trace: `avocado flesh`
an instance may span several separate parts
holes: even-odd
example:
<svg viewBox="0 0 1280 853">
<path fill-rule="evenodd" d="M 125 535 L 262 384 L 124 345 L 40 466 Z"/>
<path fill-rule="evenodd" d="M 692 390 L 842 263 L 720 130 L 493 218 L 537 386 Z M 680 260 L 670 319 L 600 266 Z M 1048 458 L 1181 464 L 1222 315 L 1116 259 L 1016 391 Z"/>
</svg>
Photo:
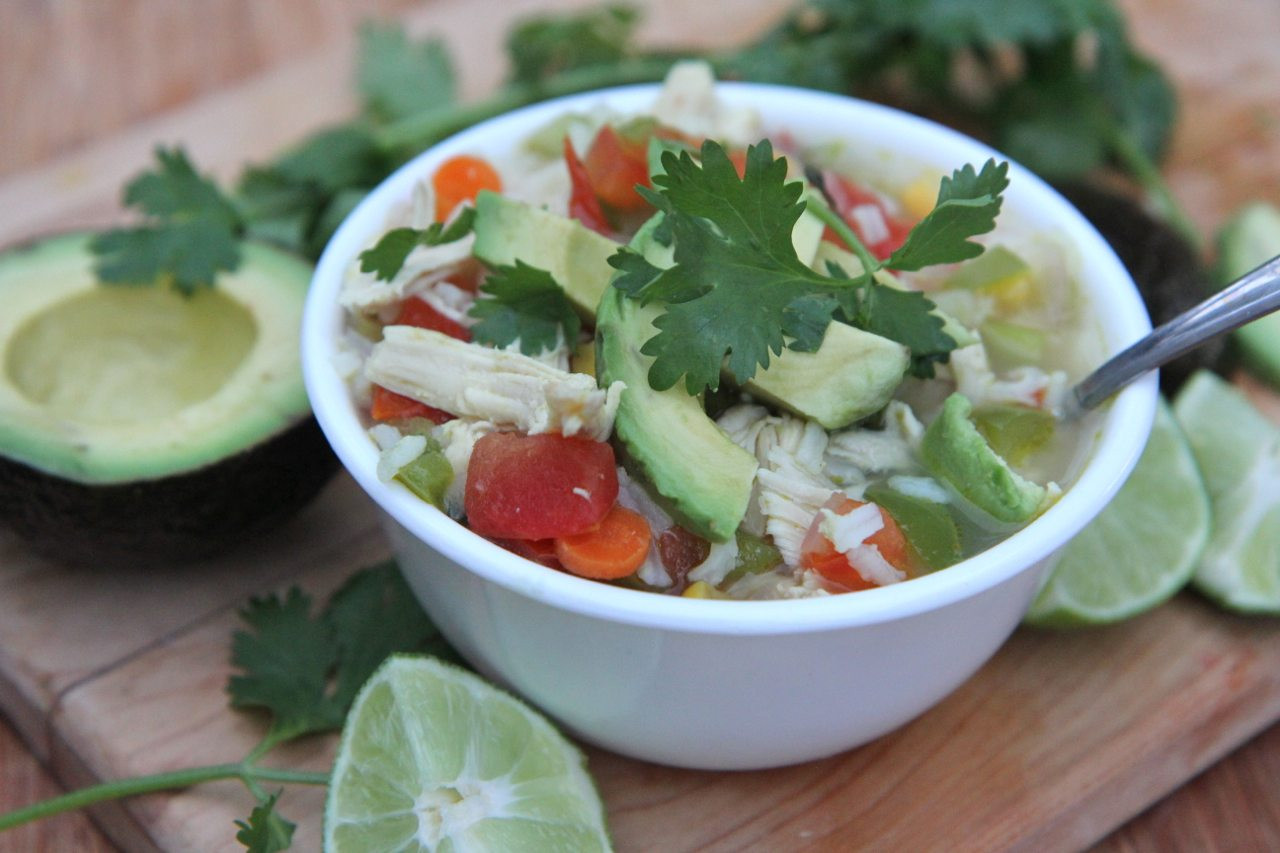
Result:
<svg viewBox="0 0 1280 853">
<path fill-rule="evenodd" d="M 221 279 L 216 290 L 186 299 L 163 288 L 97 285 L 85 233 L 50 238 L 0 255 L 0 301 L 7 307 L 0 320 L 0 454 L 56 476 L 91 484 L 152 479 L 207 465 L 264 440 L 310 414 L 301 377 L 297 335 L 311 268 L 299 259 L 261 245 L 247 245 L 240 270 Z"/>
<path fill-rule="evenodd" d="M 284 521 L 315 495 L 336 470 L 336 461 L 310 412 L 301 378 L 296 336 L 311 269 L 304 261 L 265 246 L 247 245 L 240 270 L 219 280 L 218 288 L 187 299 L 160 287 L 99 286 L 94 277 L 87 232 L 48 237 L 0 254 L 0 416 L 0 518 L 39 551 L 65 561 L 95 565 L 189 560 L 219 552 Z"/>
<path fill-rule="evenodd" d="M 993 450 L 970 419 L 972 405 L 966 396 L 954 392 L 947 399 L 940 414 L 926 428 L 921 445 L 921 452 L 926 468 L 967 502 L 1000 523 L 1015 525 L 1027 522 L 1038 512 L 1046 497 L 1045 488 L 1020 476 Z"/>
<path fill-rule="evenodd" d="M 835 321 L 828 326 L 821 348 L 810 354 L 786 348 L 743 386 L 744 390 L 797 415 L 816 421 L 826 429 L 839 429 L 872 414 L 885 406 L 909 367 L 909 353 L 901 344 Z M 490 265 L 513 264 L 516 259 L 550 272 L 579 311 L 590 320 L 614 273 L 607 260 L 619 247 L 615 242 L 586 228 L 578 222 L 513 199 L 482 191 L 477 200 L 475 255 Z M 803 216 L 793 237 L 799 252 L 806 245 L 810 256 L 820 251 L 821 229 L 815 231 Z"/>
<path fill-rule="evenodd" d="M 626 461 L 653 490 L 670 513 L 687 529 L 711 541 L 723 542 L 732 537 L 746 513 L 757 465 L 755 457 L 734 443 L 722 429 L 706 415 L 698 398 L 688 395 L 680 384 L 659 392 L 648 385 L 648 374 L 652 359 L 639 351 L 644 342 L 657 332 L 652 322 L 659 312 L 658 306 L 642 306 L 613 287 L 607 289 L 600 303 L 597 319 L 597 374 L 602 388 L 620 380 L 626 384 L 615 419 L 615 434 L 624 447 Z M 651 220 L 636 236 L 631 245 L 643 253 L 647 247 L 661 251 L 650 239 L 656 220 Z"/>
</svg>

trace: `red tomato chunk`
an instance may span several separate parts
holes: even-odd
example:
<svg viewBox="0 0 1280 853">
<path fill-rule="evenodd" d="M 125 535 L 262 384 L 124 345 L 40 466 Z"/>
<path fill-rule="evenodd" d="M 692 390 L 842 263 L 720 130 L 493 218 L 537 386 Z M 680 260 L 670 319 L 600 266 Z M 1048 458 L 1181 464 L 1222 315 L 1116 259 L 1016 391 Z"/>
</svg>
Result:
<svg viewBox="0 0 1280 853">
<path fill-rule="evenodd" d="M 439 332 L 465 342 L 470 342 L 470 332 L 466 327 L 446 316 L 420 297 L 414 296 L 404 300 L 395 320 L 395 324 L 413 326 Z"/>
<path fill-rule="evenodd" d="M 469 526 L 479 534 L 493 538 L 536 540 L 579 534 L 598 524 L 616 501 L 619 487 L 613 450 L 607 443 L 555 434 L 490 433 L 476 442 L 468 467 L 464 504 Z"/>
<path fill-rule="evenodd" d="M 821 530 L 823 516 L 820 512 L 812 523 L 802 543 L 800 562 L 803 567 L 817 572 L 829 580 L 854 591 L 873 588 L 877 585 L 866 578 L 844 553 L 839 552 Z M 900 528 L 890 514 L 878 507 L 883 525 L 881 529 L 866 539 L 865 544 L 875 546 L 887 562 L 910 575 L 911 563 L 906 539 Z M 839 515 L 846 515 L 865 504 L 837 492 L 824 506 Z"/>
<path fill-rule="evenodd" d="M 441 424 L 453 419 L 453 415 L 440 409 L 429 406 L 417 400 L 390 390 L 382 386 L 374 385 L 372 389 L 371 417 L 377 421 L 401 420 L 416 417 L 425 418 L 437 424 Z"/>
</svg>

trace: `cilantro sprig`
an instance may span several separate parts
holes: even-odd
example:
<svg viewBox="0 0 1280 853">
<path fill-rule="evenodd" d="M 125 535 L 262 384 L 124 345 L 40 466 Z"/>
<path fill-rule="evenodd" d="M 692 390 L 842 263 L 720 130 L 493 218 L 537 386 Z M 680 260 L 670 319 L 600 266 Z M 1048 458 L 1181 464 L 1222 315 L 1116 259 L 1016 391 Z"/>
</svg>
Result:
<svg viewBox="0 0 1280 853">
<path fill-rule="evenodd" d="M 253 794 L 257 803 L 246 820 L 236 820 L 236 839 L 253 853 L 271 853 L 288 848 L 296 825 L 275 810 L 281 792 L 267 793 L 264 784 L 328 785 L 328 774 L 262 766 L 261 759 L 275 747 L 305 735 L 339 730 L 360 686 L 389 654 L 399 652 L 422 651 L 457 659 L 419 607 L 393 562 L 386 562 L 357 572 L 331 597 L 326 607 L 313 615 L 311 597 L 294 587 L 283 596 L 273 595 L 252 599 L 240 614 L 248 629 L 234 632 L 232 662 L 239 671 L 230 678 L 227 689 L 232 707 L 265 711 L 271 720 L 263 739 L 239 762 L 188 768 L 108 782 L 75 791 L 0 816 L 0 832 L 23 823 L 108 800 L 154 792 L 181 789 L 220 779 L 239 779 Z"/>
<path fill-rule="evenodd" d="M 263 239 L 316 259 L 341 220 L 371 188 L 413 154 L 472 124 L 533 102 L 589 89 L 662 79 L 673 59 L 694 56 L 709 61 L 720 78 L 782 83 L 854 94 L 961 124 L 1049 179 L 1077 179 L 1108 169 L 1134 177 L 1170 221 L 1198 246 L 1199 234 L 1166 185 L 1157 165 L 1168 146 L 1176 111 L 1173 88 L 1160 69 L 1131 45 L 1123 17 L 1111 0 L 973 0 L 943 4 L 921 0 L 851 3 L 844 0 L 799 0 L 793 9 L 754 41 L 701 54 L 640 47 L 637 41 L 639 15 L 626 5 L 611 4 L 569 14 L 538 15 L 519 22 L 509 33 L 510 76 L 490 98 L 460 103 L 449 47 L 435 37 L 413 42 L 393 23 L 362 27 L 356 66 L 362 109 L 350 120 L 313 134 L 271 162 L 250 166 L 231 190 L 195 186 L 195 172 L 180 151 L 158 153 L 157 178 L 173 187 L 160 194 L 188 200 L 181 204 L 154 203 L 152 190 L 126 190 L 125 203 L 141 211 L 145 223 L 108 232 L 95 244 L 100 278 L 116 282 L 170 281 L 185 292 L 204 287 L 239 263 L 241 239 Z"/>
<path fill-rule="evenodd" d="M 500 348 L 518 342 L 520 350 L 524 355 L 535 355 L 555 348 L 561 340 L 572 344 L 576 342 L 581 326 L 581 321 L 561 286 L 549 272 L 517 260 L 514 266 L 499 265 L 480 287 L 482 298 L 475 300 L 468 314 L 479 321 L 470 328 L 472 341 Z"/>
<path fill-rule="evenodd" d="M 389 281 L 399 273 L 411 252 L 419 246 L 434 246 L 457 241 L 472 232 L 475 216 L 475 208 L 467 206 L 449 223 L 434 222 L 424 229 L 401 227 L 386 232 L 373 247 L 365 250 L 359 255 L 361 271 L 374 274 L 376 278 Z"/>
<path fill-rule="evenodd" d="M 217 273 L 236 270 L 240 259 L 238 242 L 244 231 L 244 223 L 233 202 L 209 178 L 199 175 L 182 149 L 156 148 L 157 169 L 134 178 L 125 188 L 124 202 L 141 210 L 146 218 L 142 225 L 108 231 L 96 236 L 90 246 L 98 258 L 96 272 L 104 283 L 139 285 L 165 280 L 185 295 L 212 284 Z"/>
<path fill-rule="evenodd" d="M 935 210 L 913 228 L 904 244 L 884 263 L 873 258 L 841 220 L 815 195 L 805 200 L 803 183 L 788 180 L 786 158 L 774 158 L 771 144 L 766 140 L 748 149 L 741 178 L 723 147 L 713 141 L 704 142 L 697 161 L 689 151 L 665 151 L 662 156 L 663 173 L 653 176 L 654 189 L 641 191 L 664 216 L 662 227 L 674 244 L 674 265 L 660 269 L 633 250 L 624 247 L 609 260 L 619 272 L 612 285 L 643 304 L 662 303 L 663 309 L 654 321 L 658 331 L 641 349 L 654 358 L 648 378 L 651 386 L 662 391 L 683 379 L 690 394 L 718 388 L 723 367 L 739 383 L 746 381 L 786 347 L 811 353 L 819 348 L 829 323 L 836 319 L 903 343 L 911 350 L 914 369 L 923 376 L 955 346 L 929 300 L 921 294 L 902 292 L 876 282 L 873 274 L 887 264 L 903 270 L 963 261 L 983 251 L 971 238 L 992 230 L 1007 180 L 1007 164 L 987 163 L 979 172 L 968 165 L 943 180 Z M 864 262 L 857 277 L 817 273 L 798 259 L 790 233 L 809 203 L 820 218 L 837 228 Z"/>
</svg>

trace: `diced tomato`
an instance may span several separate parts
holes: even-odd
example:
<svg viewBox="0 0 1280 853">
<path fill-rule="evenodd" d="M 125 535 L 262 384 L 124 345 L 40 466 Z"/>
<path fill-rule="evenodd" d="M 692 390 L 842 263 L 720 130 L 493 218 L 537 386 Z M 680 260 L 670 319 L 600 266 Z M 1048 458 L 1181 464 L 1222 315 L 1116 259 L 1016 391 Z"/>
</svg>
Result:
<svg viewBox="0 0 1280 853">
<path fill-rule="evenodd" d="M 800 561 L 802 567 L 816 571 L 827 579 L 854 591 L 872 588 L 876 585 L 862 575 L 845 554 L 837 550 L 820 528 L 824 515 L 820 512 L 811 525 L 802 543 Z M 906 539 L 896 522 L 883 508 L 879 508 L 882 524 L 881 529 L 866 539 L 865 544 L 875 546 L 885 560 L 895 567 L 910 574 L 910 553 Z M 838 492 L 823 506 L 840 515 L 846 515 L 865 504 Z"/>
<path fill-rule="evenodd" d="M 823 174 L 825 188 L 833 203 L 835 210 L 850 226 L 874 257 L 883 261 L 904 243 L 912 227 L 911 223 L 891 213 L 879 196 L 834 172 L 826 170 Z M 872 221 L 881 220 L 884 226 L 867 229 L 862 219 L 863 215 Z M 825 238 L 839 243 L 839 238 L 828 230 Z M 864 209 L 862 213 L 857 212 L 860 207 Z"/>
<path fill-rule="evenodd" d="M 550 433 L 533 435 L 502 432 L 488 434 L 476 442 L 468 467 L 463 501 L 470 528 L 482 535 L 495 538 L 536 540 L 579 534 L 599 523 L 615 502 L 619 489 L 613 450 L 607 443 Z"/>
<path fill-rule="evenodd" d="M 569 205 L 569 215 L 590 229 L 606 236 L 612 236 L 612 230 L 594 190 L 587 169 L 573 147 L 571 140 L 566 136 L 563 143 L 564 155 L 570 178 L 571 190 Z"/>
<path fill-rule="evenodd" d="M 590 185 L 598 199 L 603 203 L 619 210 L 642 210 L 649 204 L 635 189 L 635 185 L 649 185 L 646 137 L 628 138 L 606 123 L 597 133 L 584 157 L 584 165 Z"/>
<path fill-rule="evenodd" d="M 463 341 L 470 341 L 470 332 L 466 327 L 446 316 L 420 297 L 411 296 L 402 303 L 394 323 L 398 325 L 407 325 L 436 331 Z"/>
<path fill-rule="evenodd" d="M 655 540 L 661 562 L 675 582 L 677 590 L 683 589 L 689 571 L 706 560 L 710 552 L 710 542 L 680 526 L 675 525 L 662 532 Z"/>
<path fill-rule="evenodd" d="M 437 424 L 443 423 L 453 419 L 454 415 L 378 385 L 373 385 L 370 415 L 376 421 L 398 420 L 417 417 L 425 418 Z"/>
<path fill-rule="evenodd" d="M 499 539 L 495 542 L 510 551 L 532 561 L 551 568 L 562 568 L 556 553 L 556 543 L 554 539 L 525 540 L 521 539 Z"/>
<path fill-rule="evenodd" d="M 435 195 L 435 219 L 444 222 L 458 205 L 468 201 L 473 202 L 480 191 L 485 189 L 499 193 L 502 188 L 501 178 L 493 167 L 484 159 L 469 155 L 459 155 L 446 160 L 432 176 L 432 185 Z"/>
</svg>

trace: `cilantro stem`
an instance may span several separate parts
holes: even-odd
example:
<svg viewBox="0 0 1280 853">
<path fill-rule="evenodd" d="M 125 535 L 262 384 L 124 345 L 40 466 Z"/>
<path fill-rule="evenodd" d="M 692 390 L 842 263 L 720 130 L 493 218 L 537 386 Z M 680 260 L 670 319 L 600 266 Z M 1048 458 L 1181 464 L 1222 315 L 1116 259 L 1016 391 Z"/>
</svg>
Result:
<svg viewBox="0 0 1280 853">
<path fill-rule="evenodd" d="M 1203 238 L 1199 230 L 1174 195 L 1159 168 L 1129 134 L 1118 128 L 1108 135 L 1114 153 L 1151 197 L 1157 208 L 1169 223 L 1181 233 L 1198 252 L 1204 250 Z"/>
<path fill-rule="evenodd" d="M 670 56 L 654 56 L 627 60 L 609 66 L 592 66 L 564 71 L 545 81 L 535 84 L 509 84 L 492 97 L 470 104 L 456 105 L 428 111 L 406 118 L 375 131 L 375 143 L 382 151 L 393 152 L 420 149 L 431 142 L 484 120 L 534 102 L 597 88 L 663 80 L 674 57 Z"/>
<path fill-rule="evenodd" d="M 869 275 L 882 267 L 881 262 L 874 257 L 843 218 L 834 212 L 818 191 L 809 191 L 805 198 L 807 207 L 819 220 L 832 229 L 859 259 L 862 265 L 864 274 Z"/>
<path fill-rule="evenodd" d="M 239 779 L 251 788 L 261 782 L 272 782 L 317 785 L 328 785 L 329 774 L 325 773 L 259 767 L 246 762 L 210 765 L 105 782 L 44 800 L 0 816 L 0 831 L 5 831 L 31 821 L 82 808 L 104 801 L 163 791 L 182 789 L 206 782 L 225 779 Z"/>
</svg>

